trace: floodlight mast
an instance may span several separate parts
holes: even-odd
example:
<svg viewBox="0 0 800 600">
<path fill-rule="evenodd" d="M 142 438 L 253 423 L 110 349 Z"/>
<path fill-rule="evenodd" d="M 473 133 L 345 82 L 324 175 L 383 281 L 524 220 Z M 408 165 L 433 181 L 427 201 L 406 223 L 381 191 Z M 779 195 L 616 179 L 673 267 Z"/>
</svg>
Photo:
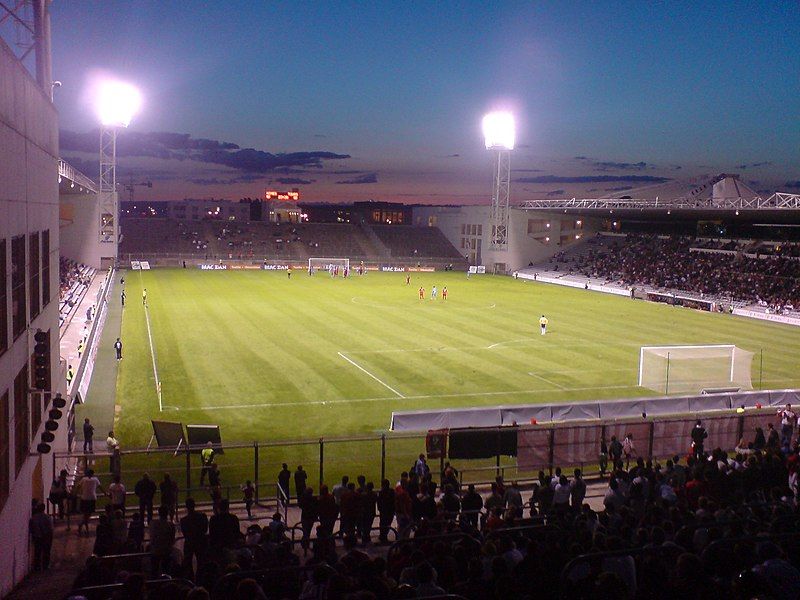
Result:
<svg viewBox="0 0 800 600">
<path fill-rule="evenodd" d="M 129 84 L 109 80 L 98 87 L 97 112 L 101 123 L 100 140 L 100 179 L 99 184 L 100 224 L 99 235 L 100 241 L 104 246 L 103 257 L 116 259 L 118 255 L 119 229 L 119 202 L 116 187 L 116 142 L 117 132 L 120 127 L 127 127 L 140 106 L 141 97 L 137 89 Z"/>
<path fill-rule="evenodd" d="M 514 148 L 515 139 L 514 118 L 509 112 L 495 112 L 486 115 L 483 120 L 483 129 L 486 148 L 493 152 L 493 177 L 492 200 L 490 214 L 491 232 L 490 245 L 492 250 L 501 251 L 508 251 L 509 208 L 510 196 L 510 151 Z"/>
</svg>

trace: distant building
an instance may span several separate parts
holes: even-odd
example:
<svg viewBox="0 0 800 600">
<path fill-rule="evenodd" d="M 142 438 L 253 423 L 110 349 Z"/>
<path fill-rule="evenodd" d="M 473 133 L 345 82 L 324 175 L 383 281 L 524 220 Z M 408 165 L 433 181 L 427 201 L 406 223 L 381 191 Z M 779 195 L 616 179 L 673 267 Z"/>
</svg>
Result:
<svg viewBox="0 0 800 600">
<path fill-rule="evenodd" d="M 167 206 L 167 217 L 178 220 L 218 220 L 246 222 L 250 220 L 251 207 L 249 203 L 234 202 L 226 200 L 217 200 L 213 199 L 187 199 L 179 201 L 168 201 Z"/>
</svg>

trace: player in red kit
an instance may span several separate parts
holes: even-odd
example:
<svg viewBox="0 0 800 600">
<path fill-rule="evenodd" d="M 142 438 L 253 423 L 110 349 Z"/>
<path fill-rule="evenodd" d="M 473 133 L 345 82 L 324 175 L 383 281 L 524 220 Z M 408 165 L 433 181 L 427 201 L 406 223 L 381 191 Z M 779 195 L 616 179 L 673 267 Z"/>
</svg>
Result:
<svg viewBox="0 0 800 600">
<path fill-rule="evenodd" d="M 425 291 L 424 287 L 420 287 L 419 290 L 419 299 L 422 300 L 424 299 L 425 295 Z"/>
<path fill-rule="evenodd" d="M 447 288 L 445 285 L 442 290 L 442 299 L 445 300 L 447 299 Z"/>
</svg>

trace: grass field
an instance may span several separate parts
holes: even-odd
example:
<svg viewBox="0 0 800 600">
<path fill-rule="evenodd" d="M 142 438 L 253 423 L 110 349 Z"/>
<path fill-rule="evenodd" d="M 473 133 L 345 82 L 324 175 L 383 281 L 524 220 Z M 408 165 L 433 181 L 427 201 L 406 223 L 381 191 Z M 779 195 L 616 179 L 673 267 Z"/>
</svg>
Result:
<svg viewBox="0 0 800 600">
<path fill-rule="evenodd" d="M 800 329 L 747 319 L 641 302 L 619 297 L 491 275 L 467 277 L 462 273 L 414 273 L 409 287 L 402 273 L 374 273 L 345 280 L 295 271 L 290 280 L 281 272 L 166 269 L 126 274 L 127 305 L 121 318 L 125 357 L 118 367 L 116 431 L 125 447 L 145 446 L 151 435 L 150 418 L 220 425 L 224 441 L 282 440 L 383 431 L 388 428 L 392 411 L 539 402 L 551 402 L 656 395 L 636 386 L 639 350 L 642 345 L 695 344 L 733 344 L 756 353 L 763 349 L 763 386 L 772 388 L 799 386 Z M 374 463 L 380 448 L 354 445 L 326 451 L 326 459 L 348 466 Z M 448 288 L 448 300 L 418 300 L 417 289 Z M 288 458 L 314 466 L 316 447 L 302 447 Z M 404 466 L 421 447 L 417 441 L 397 459 Z M 551 322 L 546 336 L 539 335 L 537 319 L 543 312 Z M 141 300 L 142 286 L 148 289 L 149 325 Z M 154 366 L 162 387 L 162 407 L 156 393 Z M 276 453 L 269 458 L 270 469 L 283 458 Z"/>
</svg>

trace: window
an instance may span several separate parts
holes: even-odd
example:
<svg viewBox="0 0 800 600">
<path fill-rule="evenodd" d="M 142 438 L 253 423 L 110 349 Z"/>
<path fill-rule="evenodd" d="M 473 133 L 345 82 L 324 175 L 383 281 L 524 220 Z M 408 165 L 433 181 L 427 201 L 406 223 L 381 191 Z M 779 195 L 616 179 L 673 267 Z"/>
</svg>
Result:
<svg viewBox="0 0 800 600">
<path fill-rule="evenodd" d="M 461 233 L 462 235 L 466 235 L 467 234 L 466 229 L 466 224 L 462 224 L 461 227 Z"/>
<path fill-rule="evenodd" d="M 44 230 L 41 235 L 41 276 L 42 298 L 42 308 L 46 307 L 51 300 L 50 271 L 50 230 Z"/>
<path fill-rule="evenodd" d="M 42 402 L 41 402 L 43 394 L 40 393 L 30 394 L 31 426 L 31 435 L 35 434 L 42 420 Z M 32 354 L 30 358 L 30 373 L 32 377 L 35 372 L 35 368 L 34 355 Z M 48 381 L 48 385 L 45 389 L 50 390 Z M 30 384 L 27 389 L 31 389 Z"/>
<path fill-rule="evenodd" d="M 16 339 L 25 331 L 27 321 L 25 261 L 25 236 L 19 236 L 12 239 L 11 246 L 11 278 L 12 324 L 13 338 Z"/>
<path fill-rule="evenodd" d="M 10 489 L 9 454 L 10 449 L 9 422 L 9 394 L 7 390 L 0 398 L 0 510 L 2 510 Z"/>
<path fill-rule="evenodd" d="M 0 356 L 8 349 L 8 329 L 9 325 L 8 318 L 8 302 L 7 279 L 6 250 L 6 239 L 0 239 Z"/>
<path fill-rule="evenodd" d="M 14 382 L 14 407 L 15 471 L 15 475 L 18 475 L 21 468 L 27 458 L 30 448 L 29 415 L 27 393 L 28 372 L 27 365 L 20 370 Z"/>
<path fill-rule="evenodd" d="M 480 236 L 482 235 L 482 224 L 478 224 L 477 227 L 477 235 Z"/>
<path fill-rule="evenodd" d="M 29 234 L 29 310 L 30 320 L 33 320 L 39 314 L 41 306 L 40 295 L 40 234 L 38 232 Z"/>
</svg>

